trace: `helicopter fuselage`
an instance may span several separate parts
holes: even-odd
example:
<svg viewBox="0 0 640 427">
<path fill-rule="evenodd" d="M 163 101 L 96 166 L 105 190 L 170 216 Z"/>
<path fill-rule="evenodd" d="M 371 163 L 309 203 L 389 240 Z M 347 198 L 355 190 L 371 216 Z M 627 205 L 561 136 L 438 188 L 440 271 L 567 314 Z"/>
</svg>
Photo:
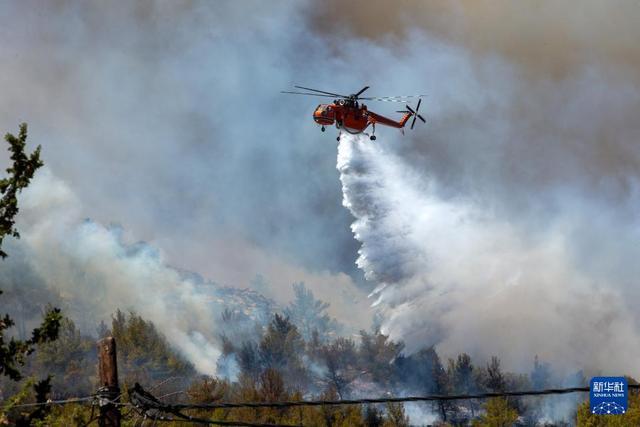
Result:
<svg viewBox="0 0 640 427">
<path fill-rule="evenodd" d="M 361 105 L 356 102 L 351 102 L 348 100 L 338 100 L 331 104 L 321 104 L 314 110 L 313 117 L 315 122 L 323 127 L 330 126 L 335 124 L 337 128 L 352 134 L 358 134 L 364 132 L 372 124 L 375 130 L 375 124 L 380 124 L 396 128 L 403 128 L 412 114 L 405 113 L 399 122 L 380 115 L 368 110 L 366 105 Z"/>
</svg>

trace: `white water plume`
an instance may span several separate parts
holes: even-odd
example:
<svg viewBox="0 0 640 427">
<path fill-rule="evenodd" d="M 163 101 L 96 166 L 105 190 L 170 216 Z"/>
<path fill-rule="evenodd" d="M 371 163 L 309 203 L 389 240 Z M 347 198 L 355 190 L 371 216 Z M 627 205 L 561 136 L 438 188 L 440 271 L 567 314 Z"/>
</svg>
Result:
<svg viewBox="0 0 640 427">
<path fill-rule="evenodd" d="M 437 183 L 426 171 L 414 171 L 391 149 L 393 140 L 373 142 L 362 136 L 343 136 L 339 146 L 337 163 L 344 195 L 343 203 L 355 217 L 352 227 L 355 238 L 361 242 L 357 263 L 369 279 L 377 284 L 375 304 L 384 312 L 382 331 L 406 342 L 409 351 L 435 344 L 447 355 L 465 351 L 481 358 L 499 354 L 509 367 L 526 369 L 536 353 L 560 369 L 598 368 L 633 374 L 639 373 L 627 355 L 640 351 L 637 317 L 626 302 L 623 283 L 581 265 L 575 234 L 592 207 L 572 200 L 567 206 L 579 205 L 578 209 L 564 209 L 544 226 L 533 229 L 497 216 L 479 202 L 470 198 L 446 198 L 439 195 Z M 631 243 L 639 235 L 636 227 L 619 245 L 618 251 L 636 252 Z M 616 227 L 614 219 L 600 217 L 600 227 Z M 595 234 L 594 227 L 580 231 L 587 235 Z"/>
</svg>

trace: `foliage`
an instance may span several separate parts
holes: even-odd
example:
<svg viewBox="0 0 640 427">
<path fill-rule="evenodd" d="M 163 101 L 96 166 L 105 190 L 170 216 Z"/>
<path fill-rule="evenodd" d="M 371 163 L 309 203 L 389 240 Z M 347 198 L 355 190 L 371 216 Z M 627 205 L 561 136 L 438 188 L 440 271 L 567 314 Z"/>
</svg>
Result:
<svg viewBox="0 0 640 427">
<path fill-rule="evenodd" d="M 31 396 L 35 382 L 34 378 L 27 378 L 24 382 L 18 392 L 5 401 L 0 409 L 0 424 L 4 425 L 9 424 L 10 420 L 15 422 L 16 412 L 18 416 L 22 417 L 22 416 L 16 406 L 23 403 Z"/>
<path fill-rule="evenodd" d="M 241 343 L 223 339 L 224 357 L 238 366 L 240 373 L 236 379 L 196 375 L 193 367 L 174 351 L 153 324 L 135 313 L 116 311 L 109 331 L 104 324 L 98 329 L 102 335 L 111 334 L 117 339 L 121 387 L 138 380 L 156 396 L 169 403 L 260 402 L 311 399 L 331 400 L 404 394 L 423 395 L 530 389 L 535 382 L 538 387 L 556 386 L 551 379 L 551 366 L 536 359 L 530 375 L 519 375 L 503 371 L 499 359 L 495 356 L 485 363 L 474 362 L 471 356 L 463 353 L 449 360 L 445 369 L 435 348 L 428 347 L 407 355 L 402 342 L 395 342 L 379 331 L 360 333 L 359 339 L 344 337 L 328 338 L 323 343 L 312 334 L 308 341 L 300 334 L 296 325 L 285 315 L 275 314 L 266 326 L 257 329 L 254 336 Z M 211 420 L 317 426 L 409 426 L 409 419 L 402 404 L 272 408 L 244 408 L 183 411 L 192 416 Z M 96 388 L 91 380 L 95 374 L 95 345 L 92 338 L 83 336 L 70 319 L 62 319 L 58 341 L 42 344 L 25 368 L 31 372 L 53 371 L 54 375 L 50 383 L 55 397 L 87 395 Z M 495 398 L 484 401 L 450 401 L 434 403 L 433 409 L 440 419 L 433 424 L 442 426 L 457 425 L 491 426 L 538 425 L 542 416 L 540 399 Z M 37 425 L 84 425 L 93 417 L 90 405 L 47 406 L 48 413 L 33 411 L 22 413 L 15 408 L 17 402 L 36 401 L 33 379 L 23 385 L 23 392 L 7 402 L 3 420 L 14 423 L 20 420 Z M 589 415 L 587 403 L 580 405 L 576 418 L 578 425 L 593 426 L 640 425 L 640 397 L 633 394 L 629 413 L 621 418 Z M 140 425 L 134 412 L 123 421 L 123 426 Z M 564 381 L 585 381 L 581 372 Z M 43 399 L 49 388 L 42 386 L 39 399 Z M 178 422 L 164 422 L 166 426 L 183 425 Z M 152 419 L 141 425 L 152 425 Z M 412 419 L 417 424 L 424 420 Z"/>
<path fill-rule="evenodd" d="M 326 313 L 329 304 L 315 298 L 312 291 L 306 288 L 303 282 L 293 284 L 295 298 L 285 310 L 285 314 L 297 328 L 302 337 L 307 341 L 311 340 L 313 332 L 317 333 L 320 340 L 323 341 L 336 334 L 337 322 Z"/>
<path fill-rule="evenodd" d="M 5 139 L 9 144 L 9 149 L 11 156 L 12 165 L 6 170 L 9 176 L 0 180 L 0 194 L 2 194 L 2 198 L 0 198 L 0 257 L 4 259 L 7 255 L 2 249 L 3 240 L 5 236 L 11 236 L 19 238 L 19 234 L 15 226 L 15 217 L 19 210 L 17 200 L 17 196 L 22 190 L 28 186 L 37 169 L 41 167 L 43 163 L 40 159 L 40 146 L 38 146 L 34 152 L 29 155 L 25 153 L 26 140 L 27 136 L 27 123 L 22 123 L 19 128 L 19 133 L 17 137 L 9 133 L 5 134 Z"/>
<path fill-rule="evenodd" d="M 373 381 L 386 387 L 390 386 L 395 373 L 393 363 L 400 355 L 404 347 L 402 342 L 397 343 L 390 340 L 388 336 L 378 332 L 371 334 L 364 331 L 360 331 L 361 344 L 359 350 L 359 359 L 360 367 L 369 374 Z"/>
<path fill-rule="evenodd" d="M 369 405 L 365 407 L 364 416 L 364 421 L 366 426 L 371 427 L 382 427 L 384 422 L 384 416 L 381 410 L 380 410 L 375 406 Z"/>
<path fill-rule="evenodd" d="M 502 392 L 506 390 L 506 381 L 500 367 L 500 361 L 497 356 L 492 356 L 491 361 L 487 364 L 486 371 L 486 378 L 484 382 L 484 385 L 488 390 L 496 392 Z"/>
<path fill-rule="evenodd" d="M 324 364 L 326 368 L 324 379 L 329 385 L 333 387 L 340 398 L 344 398 L 348 395 L 351 384 L 359 374 L 358 365 L 358 360 L 355 341 L 347 338 L 340 337 L 329 343 L 323 346 L 319 350 L 319 358 Z"/>
<path fill-rule="evenodd" d="M 450 379 L 453 392 L 457 394 L 472 394 L 480 391 L 479 386 L 480 382 L 476 372 L 473 372 L 475 368 L 469 355 L 465 353 L 458 355 L 457 360 L 449 359 L 447 373 Z M 471 418 L 475 417 L 479 404 L 476 400 L 468 400 L 461 403 L 469 410 Z M 453 418 L 459 421 L 465 421 L 469 417 L 460 411 L 454 411 Z"/>
<path fill-rule="evenodd" d="M 40 146 L 28 156 L 25 152 L 27 133 L 27 126 L 24 122 L 20 127 L 18 136 L 7 133 L 4 138 L 9 144 L 12 164 L 6 171 L 9 176 L 0 180 L 0 223 L 0 257 L 4 258 L 8 255 L 2 249 L 3 239 L 7 236 L 20 237 L 15 225 L 15 217 L 19 210 L 17 200 L 17 196 L 20 191 L 28 186 L 36 170 L 43 165 L 40 159 Z M 49 342 L 56 339 L 61 317 L 59 309 L 51 309 L 46 314 L 41 326 L 33 330 L 30 339 L 24 340 L 18 340 L 12 337 L 8 341 L 5 337 L 7 330 L 16 324 L 8 314 L 0 319 L 0 375 L 5 375 L 16 381 L 22 378 L 17 366 L 24 365 L 25 357 L 33 352 L 37 344 Z"/>
<path fill-rule="evenodd" d="M 33 330 L 31 338 L 27 340 L 18 340 L 13 337 L 7 341 L 5 337 L 5 331 L 14 325 L 13 321 L 7 314 L 0 321 L 0 374 L 5 375 L 17 382 L 23 377 L 17 366 L 24 365 L 26 356 L 34 352 L 36 344 L 42 344 L 50 342 L 57 338 L 60 322 L 62 317 L 59 309 L 55 308 L 47 312 L 41 326 Z"/>
<path fill-rule="evenodd" d="M 503 398 L 492 398 L 487 400 L 486 404 L 483 405 L 486 412 L 475 421 L 474 419 L 473 426 L 491 427 L 512 427 L 518 418 L 518 414 L 516 410 L 509 405 L 507 399 Z"/>
<path fill-rule="evenodd" d="M 95 344 L 95 339 L 81 334 L 73 321 L 67 318 L 63 318 L 57 340 L 40 346 L 30 369 L 33 372 L 47 371 L 53 373 L 52 384 L 58 398 L 90 395 L 94 388 L 94 377 L 97 358 L 97 352 Z"/>
<path fill-rule="evenodd" d="M 405 387 L 413 393 L 417 395 L 437 394 L 442 395 L 449 393 L 450 389 L 448 376 L 434 347 L 424 348 L 408 356 L 400 355 L 396 360 L 395 364 L 398 374 L 398 381 Z M 446 401 L 434 402 L 435 408 L 441 416 L 443 420 L 447 420 L 448 414 L 453 411 L 455 405 L 451 402 Z"/>
<path fill-rule="evenodd" d="M 382 426 L 386 427 L 409 427 L 409 419 L 406 415 L 402 404 L 390 403 L 386 405 L 386 414 L 387 418 Z"/>
<path fill-rule="evenodd" d="M 22 190 L 28 186 L 35 173 L 43 164 L 40 158 L 40 145 L 29 155 L 25 153 L 27 134 L 27 126 L 24 122 L 20 127 L 18 136 L 7 133 L 4 138 L 9 144 L 11 164 L 7 169 L 8 177 L 0 179 L 0 237 L 0 258 L 6 258 L 8 254 L 1 249 L 5 236 L 20 237 L 15 225 L 15 217 L 19 211 L 17 197 Z M 31 339 L 19 340 L 12 336 L 8 341 L 5 337 L 8 329 L 16 324 L 7 313 L 0 321 L 0 374 L 9 378 L 14 381 L 20 381 L 23 376 L 18 367 L 24 365 L 26 357 L 34 351 L 37 345 L 49 343 L 57 338 L 60 326 L 61 316 L 60 310 L 56 308 L 50 308 L 45 314 L 42 324 L 31 332 Z M 43 402 L 51 389 L 51 376 L 38 382 L 28 381 L 23 388 L 32 386 L 35 393 L 36 402 Z M 21 424 L 31 424 L 36 420 L 42 419 L 46 414 L 46 408 L 40 407 L 27 415 L 18 417 L 16 423 Z M 17 397 L 21 397 L 25 394 L 18 393 Z M 7 417 L 3 411 L 3 418 Z"/>
<path fill-rule="evenodd" d="M 94 407 L 88 407 L 87 405 L 77 404 L 70 404 L 66 405 L 53 405 L 49 413 L 42 423 L 43 426 L 52 427 L 83 426 L 87 426 L 96 420 L 98 413 L 98 409 Z"/>
<path fill-rule="evenodd" d="M 534 389 L 537 390 L 543 389 L 548 387 L 550 383 L 551 373 L 551 369 L 549 364 L 545 362 L 540 362 L 538 355 L 536 355 L 534 359 L 534 365 L 533 369 L 531 373 L 531 382 Z"/>
<path fill-rule="evenodd" d="M 195 373 L 193 366 L 171 348 L 163 335 L 157 330 L 152 322 L 145 320 L 134 312 L 130 312 L 128 316 L 118 309 L 112 319 L 111 335 L 116 339 L 120 374 L 126 384 L 132 384 L 136 382 L 143 384 L 150 384 L 171 376 L 186 377 L 193 377 Z"/>
<path fill-rule="evenodd" d="M 189 399 L 190 403 L 199 404 L 212 403 L 220 400 L 228 393 L 229 383 L 214 377 L 202 376 L 200 379 L 193 382 L 187 391 L 187 395 Z"/>
<path fill-rule="evenodd" d="M 611 427 L 640 426 L 640 392 L 630 390 L 628 400 L 628 409 L 626 413 L 622 415 L 602 415 L 592 414 L 590 410 L 590 403 L 588 399 L 578 406 L 576 417 L 577 427 Z M 632 379 L 628 379 L 629 383 L 632 384 L 638 383 Z"/>
<path fill-rule="evenodd" d="M 305 348 L 303 340 L 296 328 L 287 317 L 276 314 L 267 329 L 258 347 L 259 358 L 263 371 L 271 369 L 277 370 L 283 374 L 288 384 L 295 388 L 302 388 L 306 382 L 307 374 L 302 358 L 302 352 Z"/>
<path fill-rule="evenodd" d="M 50 407 L 46 405 L 36 406 L 35 409 L 31 408 L 26 408 L 18 406 L 27 401 L 40 404 L 47 402 L 47 397 L 51 391 L 51 377 L 47 377 L 46 379 L 36 382 L 34 377 L 29 377 L 22 385 L 19 391 L 9 399 L 5 403 L 0 411 L 0 424 L 10 424 L 18 426 L 28 426 L 41 424 L 50 411 Z"/>
</svg>

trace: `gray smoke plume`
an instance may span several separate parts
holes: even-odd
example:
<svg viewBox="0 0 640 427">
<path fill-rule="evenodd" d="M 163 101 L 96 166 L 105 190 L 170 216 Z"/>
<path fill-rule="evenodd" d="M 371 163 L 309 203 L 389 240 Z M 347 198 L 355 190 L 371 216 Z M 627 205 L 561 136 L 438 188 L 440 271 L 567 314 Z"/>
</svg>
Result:
<svg viewBox="0 0 640 427">
<path fill-rule="evenodd" d="M 107 321 L 116 309 L 133 310 L 144 318 L 153 322 L 175 348 L 185 356 L 201 373 L 216 374 L 220 353 L 220 334 L 232 336 L 235 332 L 229 324 L 220 327 L 223 310 L 239 311 L 250 319 L 250 328 L 268 322 L 278 307 L 254 292 L 226 289 L 215 283 L 205 281 L 197 275 L 171 267 L 161 249 L 144 242 L 132 243 L 130 233 L 118 226 L 106 226 L 82 216 L 86 208 L 70 187 L 46 167 L 38 172 L 31 185 L 21 195 L 21 210 L 17 224 L 21 232 L 21 240 L 9 242 L 10 257 L 3 261 L 0 282 L 7 294 L 3 296 L 3 304 L 8 304 L 7 296 L 16 298 L 19 293 L 32 292 L 46 295 L 48 291 L 58 298 L 47 302 L 62 305 L 66 316 L 71 317 L 82 330 L 92 334 L 101 320 Z M 350 328 L 366 328 L 370 323 L 366 295 L 351 284 L 347 277 L 319 275 L 316 280 L 307 281 L 306 286 L 320 294 L 328 283 L 339 285 L 341 289 L 324 299 L 333 302 L 328 311 Z M 278 296 L 277 287 L 264 283 L 263 293 Z M 302 269 L 290 273 L 295 278 L 309 278 Z M 281 308 L 289 300 L 280 300 Z M 16 311 L 3 305 L 4 310 Z"/>
<path fill-rule="evenodd" d="M 177 327 L 182 334 L 202 333 L 213 347 L 217 313 L 201 314 L 200 289 L 177 275 L 180 270 L 194 271 L 224 286 L 246 288 L 259 273 L 268 285 L 260 290 L 284 307 L 293 297 L 292 283 L 302 282 L 320 298 L 331 303 L 329 315 L 356 328 L 367 328 L 372 318 L 364 290 L 358 289 L 353 263 L 356 246 L 348 233 L 348 213 L 339 206 L 340 190 L 333 165 L 334 145 L 321 143 L 321 135 L 308 121 L 302 107 L 313 108 L 307 101 L 287 99 L 278 92 L 299 80 L 311 81 L 316 72 L 298 67 L 322 44 L 307 33 L 301 11 L 308 5 L 274 4 L 251 2 L 142 1 L 116 7 L 103 3 L 85 4 L 62 0 L 44 4 L 34 1 L 0 4 L 0 90 L 0 130 L 15 132 L 20 121 L 29 122 L 29 146 L 40 144 L 49 175 L 39 188 L 62 185 L 75 201 L 60 208 L 63 225 L 42 227 L 52 214 L 33 201 L 21 211 L 23 239 L 19 242 L 51 289 L 61 288 L 69 299 L 77 297 L 92 303 L 92 310 L 75 310 L 74 320 L 94 315 L 107 319 L 116 308 L 132 308 L 155 322 L 169 300 L 173 302 L 171 313 L 185 312 Z M 103 256 L 85 257 L 79 246 L 102 241 Z M 177 348 L 192 345 L 177 332 L 168 337 Z M 144 294 L 159 299 L 145 309 Z M 136 252 L 130 246 L 141 239 L 147 243 Z M 6 150 L 0 149 L 0 166 L 7 164 Z M 210 372 L 211 361 L 195 364 Z M 114 222 L 122 226 L 118 229 L 102 226 Z M 50 200 L 49 190 L 38 190 Z M 165 281 L 155 276 L 167 272 Z M 285 136 L 287 128 L 296 138 Z M 79 226 L 83 218 L 92 220 Z"/>
<path fill-rule="evenodd" d="M 44 261 L 54 255 L 71 260 L 83 254 L 68 247 L 86 241 L 55 234 L 65 230 L 77 237 L 77 220 L 91 217 L 82 236 L 100 235 L 117 250 L 112 231 L 98 224 L 122 223 L 124 243 L 143 239 L 159 250 L 161 263 L 136 263 L 154 269 L 167 264 L 196 272 L 225 285 L 243 287 L 258 273 L 265 275 L 271 297 L 285 304 L 291 297 L 291 282 L 304 281 L 317 297 L 331 302 L 331 316 L 357 318 L 360 327 L 371 319 L 354 262 L 358 245 L 350 235 L 350 213 L 340 206 L 341 192 L 334 168 L 332 139 L 319 132 L 309 117 L 318 100 L 285 97 L 277 92 L 296 83 L 343 93 L 369 85 L 371 95 L 429 93 L 422 107 L 429 124 L 400 139 L 379 128 L 377 146 L 354 146 L 352 176 L 343 178 L 364 247 L 358 261 L 379 291 L 375 295 L 386 315 L 385 329 L 414 346 L 437 342 L 446 352 L 496 353 L 514 370 L 529 362 L 533 353 L 555 363 L 601 366 L 634 374 L 628 354 L 634 354 L 639 321 L 629 304 L 639 298 L 638 221 L 640 194 L 640 89 L 638 85 L 638 8 L 634 2 L 581 2 L 579 14 L 573 2 L 458 1 L 445 3 L 405 1 L 399 6 L 380 1 L 355 2 L 142 1 L 114 7 L 107 2 L 7 2 L 0 4 L 0 89 L 0 128 L 10 132 L 21 121 L 30 122 L 30 143 L 42 144 L 45 163 L 79 201 L 67 228 L 43 227 L 48 211 L 35 209 L 39 218 L 24 219 L 24 246 L 32 224 L 49 231 L 36 241 L 61 243 L 39 253 L 49 275 L 66 281 L 69 261 Z M 128 288 L 101 309 L 107 314 L 134 292 Z M 391 116 L 396 109 L 382 103 L 368 108 Z M 67 292 L 92 297 L 85 282 Z M 599 340 L 619 349 L 612 356 L 595 344 Z M 127 264 L 105 255 L 111 266 L 131 271 Z M 100 258 L 88 258 L 87 268 L 99 268 Z"/>
<path fill-rule="evenodd" d="M 58 291 L 71 307 L 64 314 L 78 320 L 89 318 L 94 322 L 108 320 L 115 309 L 134 310 L 144 318 L 152 321 L 174 346 L 180 350 L 201 372 L 214 374 L 219 353 L 216 342 L 219 312 L 213 303 L 213 289 L 197 285 L 193 280 L 184 277 L 176 270 L 165 265 L 162 254 L 147 245 L 125 245 L 117 228 L 107 228 L 91 220 L 81 221 L 82 205 L 70 188 L 47 169 L 43 168 L 22 196 L 22 211 L 18 225 L 22 231 L 18 260 L 8 257 L 6 269 L 14 262 L 26 262 L 45 287 Z M 29 287 L 33 284 L 23 280 L 20 286 Z"/>
</svg>

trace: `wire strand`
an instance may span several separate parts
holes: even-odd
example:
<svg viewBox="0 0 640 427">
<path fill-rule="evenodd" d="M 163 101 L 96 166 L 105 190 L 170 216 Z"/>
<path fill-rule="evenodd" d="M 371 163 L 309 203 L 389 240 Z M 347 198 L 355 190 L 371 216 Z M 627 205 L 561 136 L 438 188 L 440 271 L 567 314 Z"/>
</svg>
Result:
<svg viewBox="0 0 640 427">
<path fill-rule="evenodd" d="M 482 399 L 498 397 L 512 397 L 533 396 L 556 395 L 583 392 L 589 392 L 589 387 L 575 387 L 571 388 L 559 388 L 539 390 L 503 392 L 491 392 L 472 394 L 448 395 L 434 395 L 380 398 L 328 400 L 309 400 L 293 401 L 271 402 L 244 402 L 232 403 L 228 402 L 205 404 L 163 404 L 155 409 L 165 408 L 170 410 L 197 409 L 242 408 L 282 408 L 304 406 L 353 405 L 385 403 L 419 402 L 430 401 L 447 401 L 473 399 Z M 628 389 L 640 389 L 640 385 L 629 385 Z"/>
<path fill-rule="evenodd" d="M 96 396 L 85 396 L 87 397 L 74 398 L 62 400 L 48 400 L 45 402 L 31 403 L 19 404 L 10 406 L 13 408 L 28 407 L 33 407 L 51 405 L 61 405 L 75 403 L 80 403 L 95 400 Z"/>
<path fill-rule="evenodd" d="M 211 420 L 200 418 L 194 417 L 178 412 L 173 412 L 174 415 L 184 421 L 188 422 L 224 426 L 254 427 L 299 427 L 299 425 L 283 424 L 262 423 L 258 423 L 238 421 Z M 159 421 L 174 421 L 176 420 L 163 419 L 159 419 Z"/>
</svg>

